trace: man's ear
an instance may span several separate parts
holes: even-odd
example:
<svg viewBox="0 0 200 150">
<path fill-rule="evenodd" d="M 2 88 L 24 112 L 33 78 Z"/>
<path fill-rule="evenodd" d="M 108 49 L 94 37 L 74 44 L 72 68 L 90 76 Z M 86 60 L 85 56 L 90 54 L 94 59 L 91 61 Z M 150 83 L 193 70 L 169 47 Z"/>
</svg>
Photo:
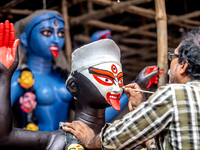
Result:
<svg viewBox="0 0 200 150">
<path fill-rule="evenodd" d="M 183 61 L 181 65 L 180 73 L 181 75 L 186 74 L 187 68 L 188 68 L 188 64 L 187 61 Z"/>
<path fill-rule="evenodd" d="M 75 80 L 72 76 L 71 78 L 67 80 L 66 87 L 69 92 L 70 92 L 73 97 L 77 97 L 78 93 L 78 88 L 76 84 Z"/>
</svg>

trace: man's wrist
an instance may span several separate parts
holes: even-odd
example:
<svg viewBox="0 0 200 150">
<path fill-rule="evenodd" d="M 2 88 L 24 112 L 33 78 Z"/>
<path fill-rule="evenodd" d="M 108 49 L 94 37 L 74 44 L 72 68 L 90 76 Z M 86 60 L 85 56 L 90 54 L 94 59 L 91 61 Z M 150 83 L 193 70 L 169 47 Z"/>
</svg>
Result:
<svg viewBox="0 0 200 150">
<path fill-rule="evenodd" d="M 90 142 L 85 145 L 87 149 L 93 149 L 100 150 L 102 146 L 99 134 L 97 135 L 92 139 L 91 138 Z"/>
</svg>

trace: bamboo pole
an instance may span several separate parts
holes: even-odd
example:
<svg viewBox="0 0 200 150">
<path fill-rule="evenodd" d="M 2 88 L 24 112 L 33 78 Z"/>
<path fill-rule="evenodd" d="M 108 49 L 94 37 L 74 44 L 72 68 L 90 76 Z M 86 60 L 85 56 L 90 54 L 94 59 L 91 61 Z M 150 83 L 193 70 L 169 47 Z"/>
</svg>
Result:
<svg viewBox="0 0 200 150">
<path fill-rule="evenodd" d="M 68 13 L 67 2 L 66 0 L 62 0 L 62 9 L 63 17 L 65 21 L 65 54 L 67 58 L 68 64 L 69 62 L 70 70 L 71 68 L 71 55 L 72 49 L 71 44 L 70 33 L 68 17 Z"/>
<path fill-rule="evenodd" d="M 5 9 L 13 7 L 20 3 L 26 1 L 24 0 L 13 0 L 9 2 L 3 6 L 0 7 L 0 12 L 1 12 Z"/>
<path fill-rule="evenodd" d="M 167 36 L 167 21 L 165 7 L 165 0 L 155 0 L 156 15 L 157 33 L 158 36 L 157 41 L 157 48 L 158 53 L 157 64 L 159 66 L 160 70 L 162 70 L 165 72 L 161 75 L 160 76 L 158 86 L 158 87 L 166 84 L 167 82 L 167 74 L 168 68 L 167 53 L 168 49 Z"/>
<path fill-rule="evenodd" d="M 137 5 L 135 4 L 140 4 L 146 2 L 153 1 L 151 0 L 131 0 L 133 1 L 128 1 L 119 3 L 119 4 L 107 7 L 104 9 L 99 10 L 90 12 L 86 14 L 82 15 L 78 17 L 75 17 L 70 20 L 70 25 L 75 25 L 80 24 L 86 21 L 93 19 L 102 19 L 102 18 L 110 16 L 121 12 L 118 11 L 120 10 L 134 4 Z"/>
<path fill-rule="evenodd" d="M 83 23 L 83 24 L 97 27 L 105 29 L 108 29 L 112 31 L 116 31 L 121 32 L 128 31 L 130 28 L 127 26 L 118 25 L 104 22 L 97 20 L 90 20 L 88 21 Z"/>
<path fill-rule="evenodd" d="M 21 10 L 23 9 L 5 9 L 1 11 L 4 13 L 9 13 L 14 14 L 25 15 L 29 15 L 33 13 L 34 11 L 26 9 Z"/>
</svg>

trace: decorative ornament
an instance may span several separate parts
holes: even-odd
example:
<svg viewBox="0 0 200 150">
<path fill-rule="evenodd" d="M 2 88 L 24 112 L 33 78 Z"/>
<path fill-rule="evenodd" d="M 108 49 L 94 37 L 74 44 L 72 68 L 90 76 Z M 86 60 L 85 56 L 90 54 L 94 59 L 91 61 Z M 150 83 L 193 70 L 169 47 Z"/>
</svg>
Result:
<svg viewBox="0 0 200 150">
<path fill-rule="evenodd" d="M 56 26 L 58 26 L 58 23 L 56 19 L 54 22 L 55 27 Z"/>
</svg>

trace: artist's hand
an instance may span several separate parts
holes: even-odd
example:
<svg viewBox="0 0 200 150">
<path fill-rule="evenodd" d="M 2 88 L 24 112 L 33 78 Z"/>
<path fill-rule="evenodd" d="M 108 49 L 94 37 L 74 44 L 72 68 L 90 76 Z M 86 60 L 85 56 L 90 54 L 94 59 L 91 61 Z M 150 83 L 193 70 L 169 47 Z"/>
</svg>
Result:
<svg viewBox="0 0 200 150">
<path fill-rule="evenodd" d="M 91 143 L 93 139 L 95 136 L 95 134 L 93 130 L 85 124 L 83 122 L 79 121 L 74 121 L 71 123 L 67 123 L 69 122 L 63 123 L 63 125 L 62 129 L 73 134 L 73 135 L 79 139 L 84 146 L 85 147 L 89 149 L 91 149 L 91 145 L 92 145 Z"/>
<path fill-rule="evenodd" d="M 18 63 L 18 53 L 16 52 L 18 44 L 19 44 L 19 39 L 15 40 L 15 36 L 14 25 L 7 20 L 6 19 L 5 23 L 0 23 L 0 70 L 1 74 L 3 73 L 10 77 L 11 77 L 13 73 L 17 67 Z"/>
<path fill-rule="evenodd" d="M 139 106 L 142 102 L 143 98 L 143 93 L 141 92 L 135 91 L 131 89 L 136 89 L 141 90 L 141 89 L 137 83 L 131 83 L 133 84 L 129 84 L 125 86 L 123 86 L 123 89 L 126 94 L 128 97 L 129 102 L 128 105 L 130 111 L 136 110 L 134 109 Z"/>
<path fill-rule="evenodd" d="M 158 75 L 162 74 L 163 72 L 164 71 L 159 71 L 159 70 L 157 66 L 148 66 L 144 68 L 139 74 L 136 78 L 135 81 L 140 87 L 142 89 L 144 89 L 148 88 L 153 84 L 151 83 L 157 84 L 158 82 Z"/>
</svg>

